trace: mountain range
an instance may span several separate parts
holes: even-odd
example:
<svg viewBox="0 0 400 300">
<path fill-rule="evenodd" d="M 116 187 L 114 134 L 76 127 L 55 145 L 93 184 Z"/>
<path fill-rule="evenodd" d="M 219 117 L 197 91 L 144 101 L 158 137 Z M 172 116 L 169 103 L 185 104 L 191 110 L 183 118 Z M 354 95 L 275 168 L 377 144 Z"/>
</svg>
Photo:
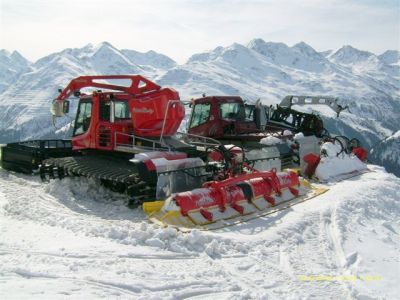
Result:
<svg viewBox="0 0 400 300">
<path fill-rule="evenodd" d="M 11 53 L 0 49 L 0 143 L 39 138 L 63 137 L 69 134 L 64 130 L 55 130 L 49 111 L 50 104 L 57 95 L 57 90 L 67 85 L 72 78 L 84 75 L 115 74 L 141 74 L 163 86 L 172 87 L 179 91 L 182 99 L 187 100 L 194 97 L 200 97 L 203 93 L 219 95 L 239 95 L 251 102 L 260 99 L 266 104 L 276 104 L 287 94 L 326 95 L 339 97 L 341 104 L 349 106 L 349 111 L 343 112 L 339 118 L 322 110 L 328 131 L 359 138 L 368 149 L 373 149 L 370 159 L 386 166 L 388 170 L 400 175 L 400 155 L 396 155 L 400 141 L 398 120 L 400 116 L 400 52 L 396 50 L 389 50 L 379 55 L 349 46 L 344 46 L 339 49 L 319 52 L 303 41 L 290 47 L 284 43 L 268 42 L 261 39 L 253 39 L 247 45 L 235 44 L 225 47 L 218 47 L 209 51 L 192 55 L 185 63 L 180 65 L 165 55 L 152 51 L 144 53 L 128 49 L 118 49 L 106 41 L 95 46 L 90 44 L 82 48 L 67 49 L 44 57 L 34 62 L 29 61 L 16 51 Z M 70 119 L 66 119 L 58 125 L 66 125 L 75 116 L 71 115 Z"/>
</svg>

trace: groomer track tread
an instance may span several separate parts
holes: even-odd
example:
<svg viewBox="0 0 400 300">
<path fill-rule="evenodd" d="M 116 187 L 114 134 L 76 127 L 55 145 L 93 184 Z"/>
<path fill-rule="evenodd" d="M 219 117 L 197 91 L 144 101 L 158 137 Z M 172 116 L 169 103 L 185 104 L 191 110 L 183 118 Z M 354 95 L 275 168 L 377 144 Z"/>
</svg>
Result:
<svg viewBox="0 0 400 300">
<path fill-rule="evenodd" d="M 135 183 L 135 180 L 139 178 L 134 175 L 138 173 L 137 166 L 124 160 L 103 156 L 83 156 L 79 157 L 52 158 L 43 161 L 42 166 L 46 168 L 51 167 L 61 168 L 65 170 L 65 174 L 68 175 L 82 176 L 99 179 L 110 180 L 123 183 Z"/>
<path fill-rule="evenodd" d="M 52 158 L 44 160 L 40 169 L 40 174 L 43 180 L 51 178 L 61 178 L 69 176 L 80 176 L 100 180 L 109 185 L 113 185 L 121 191 L 127 192 L 129 195 L 135 190 L 135 194 L 142 193 L 151 194 L 152 189 L 140 178 L 137 164 L 121 159 L 105 156 L 82 156 L 58 158 Z"/>
</svg>

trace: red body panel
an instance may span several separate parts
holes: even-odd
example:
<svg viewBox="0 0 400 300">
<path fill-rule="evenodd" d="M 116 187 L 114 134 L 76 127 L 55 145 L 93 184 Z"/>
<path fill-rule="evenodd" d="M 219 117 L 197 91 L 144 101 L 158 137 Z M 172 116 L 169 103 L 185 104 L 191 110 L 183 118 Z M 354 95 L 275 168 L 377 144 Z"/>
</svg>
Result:
<svg viewBox="0 0 400 300">
<path fill-rule="evenodd" d="M 309 153 L 303 157 L 303 159 L 306 163 L 307 165 L 305 170 L 304 173 L 307 177 L 311 178 L 314 174 L 317 167 L 321 159 L 319 155 L 313 153 Z"/>
<path fill-rule="evenodd" d="M 240 208 L 239 201 L 248 200 L 249 195 L 245 195 L 245 191 L 243 185 L 250 187 L 251 191 L 251 198 L 265 197 L 266 201 L 271 203 L 275 194 L 279 195 L 284 188 L 289 188 L 292 193 L 296 193 L 296 187 L 300 184 L 298 175 L 293 171 L 277 173 L 275 171 L 257 172 L 250 174 L 242 174 L 226 180 L 218 182 L 210 182 L 203 185 L 203 188 L 192 190 L 194 191 L 179 193 L 174 195 L 175 202 L 180 207 L 182 216 L 187 216 L 190 211 L 205 209 L 209 207 L 218 206 L 222 212 L 229 206 Z"/>
<path fill-rule="evenodd" d="M 176 133 L 185 114 L 185 110 L 179 99 L 179 95 L 176 91 L 166 88 L 159 91 L 150 93 L 143 96 L 139 96 L 130 100 L 129 105 L 132 116 L 133 131 L 135 135 L 145 137 L 152 137 L 169 136 Z"/>
<path fill-rule="evenodd" d="M 81 100 L 92 103 L 91 112 L 90 123 L 85 132 L 72 137 L 73 150 L 91 149 L 108 150 L 114 150 L 115 144 L 127 144 L 131 143 L 131 138 L 127 135 L 134 135 L 138 137 L 151 138 L 158 138 L 161 136 L 170 136 L 176 133 L 185 115 L 185 110 L 183 105 L 180 101 L 179 94 L 175 90 L 168 88 L 162 88 L 149 80 L 139 75 L 108 75 L 104 76 L 85 76 L 79 77 L 71 81 L 69 85 L 64 89 L 56 100 L 61 102 L 66 100 L 68 96 L 84 87 L 99 87 L 114 90 L 117 92 L 95 92 L 91 95 L 85 95 L 81 96 Z M 126 102 L 129 108 L 131 118 L 117 119 L 111 116 L 109 119 L 101 120 L 100 111 L 100 105 L 103 101 L 114 105 L 114 101 L 122 102 Z M 96 82 L 95 80 L 103 80 L 106 79 L 129 79 L 133 82 L 128 87 Z"/>
<path fill-rule="evenodd" d="M 360 147 L 356 147 L 351 151 L 362 161 L 366 161 L 368 154 L 367 150 L 363 149 L 365 148 Z"/>
</svg>

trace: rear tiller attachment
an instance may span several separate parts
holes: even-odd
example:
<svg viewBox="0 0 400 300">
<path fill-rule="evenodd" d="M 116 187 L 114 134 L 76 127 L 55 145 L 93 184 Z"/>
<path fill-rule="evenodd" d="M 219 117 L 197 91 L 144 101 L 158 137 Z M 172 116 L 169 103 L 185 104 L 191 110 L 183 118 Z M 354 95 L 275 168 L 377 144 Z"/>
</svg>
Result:
<svg viewBox="0 0 400 300">
<path fill-rule="evenodd" d="M 327 190 L 313 188 L 308 182 L 301 180 L 295 171 L 291 170 L 280 172 L 273 171 L 244 173 L 222 181 L 213 181 L 205 183 L 202 187 L 191 191 L 174 194 L 165 201 L 158 204 L 144 204 L 144 210 L 148 213 L 151 221 L 159 224 L 176 226 L 182 228 L 191 228 L 200 227 L 206 229 L 215 229 L 220 228 L 268 214 L 296 199 L 304 201 L 322 193 Z"/>
</svg>

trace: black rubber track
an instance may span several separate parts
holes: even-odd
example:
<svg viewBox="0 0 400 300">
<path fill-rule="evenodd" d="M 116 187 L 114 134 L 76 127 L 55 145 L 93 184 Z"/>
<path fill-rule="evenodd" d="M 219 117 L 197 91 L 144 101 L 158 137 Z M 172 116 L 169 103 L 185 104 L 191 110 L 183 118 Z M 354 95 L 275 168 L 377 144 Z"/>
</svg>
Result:
<svg viewBox="0 0 400 300">
<path fill-rule="evenodd" d="M 40 170 L 41 179 L 45 181 L 49 179 L 62 178 L 67 176 L 93 178 L 99 180 L 108 187 L 118 192 L 125 193 L 144 201 L 148 198 L 153 198 L 155 194 L 155 187 L 140 176 L 138 165 L 128 160 L 106 156 L 96 155 L 81 156 L 58 158 L 51 158 L 43 161 Z"/>
</svg>

